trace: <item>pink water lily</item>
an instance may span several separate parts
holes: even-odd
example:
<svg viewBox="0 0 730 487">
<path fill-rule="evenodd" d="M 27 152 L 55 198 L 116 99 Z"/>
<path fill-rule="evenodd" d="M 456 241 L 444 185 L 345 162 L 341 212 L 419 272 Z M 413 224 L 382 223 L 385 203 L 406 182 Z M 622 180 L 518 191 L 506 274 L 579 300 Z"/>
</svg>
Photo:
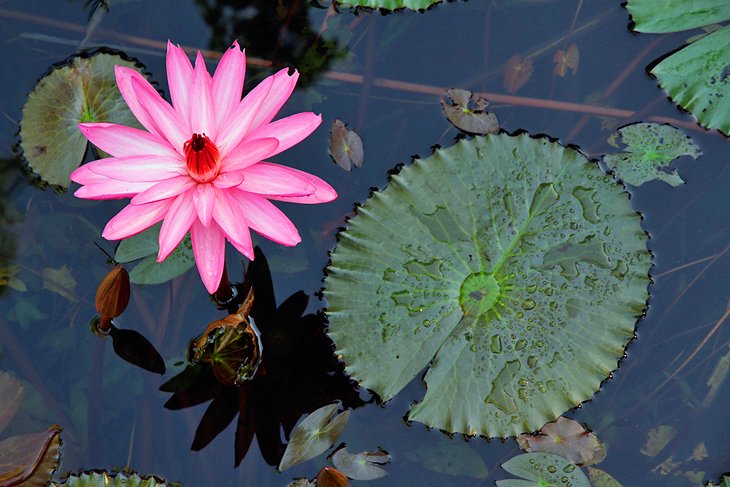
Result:
<svg viewBox="0 0 730 487">
<path fill-rule="evenodd" d="M 197 267 L 207 290 L 214 294 L 220 283 L 224 267 L 225 239 L 250 260 L 254 257 L 250 229 L 280 244 L 292 246 L 302 241 L 295 226 L 270 200 L 310 204 L 328 202 L 338 197 L 333 188 L 321 179 L 306 172 L 264 161 L 298 143 L 312 133 L 321 124 L 321 116 L 310 112 L 300 113 L 271 122 L 295 87 L 298 76 L 296 71 L 290 76 L 286 68 L 265 79 L 242 98 L 246 60 L 236 41 L 226 52 L 211 77 L 200 51 L 193 66 L 181 48 L 168 42 L 167 73 L 172 105 L 165 101 L 143 76 L 133 69 L 116 66 L 116 80 L 121 93 L 129 107 L 146 131 L 110 123 L 80 123 L 79 128 L 94 145 L 112 156 L 85 164 L 71 174 L 71 179 L 83 186 L 74 193 L 77 197 L 89 199 L 110 199 L 131 198 L 130 204 L 110 220 L 102 234 L 111 241 L 128 238 L 163 220 L 159 236 L 158 262 L 164 260 L 189 231 Z"/>
</svg>

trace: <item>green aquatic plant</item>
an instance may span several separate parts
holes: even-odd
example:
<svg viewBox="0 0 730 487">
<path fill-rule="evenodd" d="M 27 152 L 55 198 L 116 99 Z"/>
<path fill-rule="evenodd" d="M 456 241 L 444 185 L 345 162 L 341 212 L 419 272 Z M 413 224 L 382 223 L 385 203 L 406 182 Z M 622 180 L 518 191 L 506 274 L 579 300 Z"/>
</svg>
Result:
<svg viewBox="0 0 730 487">
<path fill-rule="evenodd" d="M 633 334 L 635 323 L 646 307 L 651 256 L 646 247 L 647 237 L 623 187 L 578 151 L 544 137 L 498 134 L 462 141 L 400 170 L 384 190 L 376 191 L 349 222 L 331 256 L 324 294 L 328 302 L 329 333 L 351 376 L 387 402 L 425 368 L 426 396 L 409 411 L 407 418 L 452 432 L 501 438 L 535 430 L 591 397 L 616 366 Z"/>
</svg>

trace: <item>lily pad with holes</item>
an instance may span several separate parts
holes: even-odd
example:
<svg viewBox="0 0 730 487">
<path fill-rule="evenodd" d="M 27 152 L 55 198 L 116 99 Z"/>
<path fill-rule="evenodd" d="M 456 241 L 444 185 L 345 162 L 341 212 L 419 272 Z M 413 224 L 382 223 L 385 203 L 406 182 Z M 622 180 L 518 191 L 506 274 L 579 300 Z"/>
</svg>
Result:
<svg viewBox="0 0 730 487">
<path fill-rule="evenodd" d="M 360 7 L 375 8 L 389 10 L 409 9 L 416 10 L 423 10 L 435 4 L 442 2 L 444 0 L 336 0 L 337 5 L 344 7 Z"/>
<path fill-rule="evenodd" d="M 141 70 L 141 65 L 118 52 L 98 49 L 82 53 L 54 66 L 36 85 L 24 106 L 20 132 L 20 146 L 29 169 L 44 183 L 66 189 L 70 181 L 69 176 L 82 162 L 88 141 L 78 128 L 79 122 L 107 122 L 136 127 L 140 126 L 122 98 L 115 80 L 114 66 L 119 65 Z"/>
<path fill-rule="evenodd" d="M 608 154 L 604 156 L 604 162 L 609 169 L 613 170 L 618 178 L 631 185 L 638 186 L 646 182 L 657 179 L 673 186 L 684 184 L 684 180 L 675 171 L 671 172 L 666 171 L 667 166 L 675 159 L 682 156 L 689 156 L 695 159 L 700 156 L 702 152 L 692 139 L 680 130 L 668 125 L 652 123 L 636 123 L 619 129 L 615 136 L 625 147 L 624 152 L 615 154 Z"/>
<path fill-rule="evenodd" d="M 325 294 L 328 303 L 329 333 L 351 376 L 387 402 L 427 367 L 425 398 L 411 408 L 407 418 L 451 432 L 502 438 L 534 431 L 592 396 L 615 368 L 634 332 L 635 323 L 646 307 L 651 256 L 646 247 L 647 237 L 623 187 L 582 154 L 542 136 L 497 134 L 462 141 L 400 170 L 384 190 L 374 192 L 340 234 L 327 271 Z"/>
<path fill-rule="evenodd" d="M 547 453 L 526 453 L 512 458 L 503 464 L 502 468 L 512 474 L 520 477 L 525 480 L 499 480 L 495 482 L 498 487 L 591 487 L 590 482 L 581 469 L 566 459 L 558 455 Z"/>
</svg>

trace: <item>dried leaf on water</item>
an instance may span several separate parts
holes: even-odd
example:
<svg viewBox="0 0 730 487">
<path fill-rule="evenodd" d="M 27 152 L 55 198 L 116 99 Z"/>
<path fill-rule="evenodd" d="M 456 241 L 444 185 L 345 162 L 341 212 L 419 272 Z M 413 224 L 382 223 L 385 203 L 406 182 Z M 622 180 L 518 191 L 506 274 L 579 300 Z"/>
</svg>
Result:
<svg viewBox="0 0 730 487">
<path fill-rule="evenodd" d="M 452 88 L 446 90 L 441 98 L 441 105 L 446 117 L 453 125 L 459 129 L 469 133 L 482 135 L 489 134 L 496 134 L 499 130 L 499 125 L 496 115 L 485 110 L 489 104 L 486 98 L 472 94 L 470 91 L 461 89 Z"/>
<path fill-rule="evenodd" d="M 533 69 L 533 63 L 531 59 L 527 58 L 523 59 L 518 53 L 509 59 L 506 64 L 504 70 L 504 88 L 511 94 L 516 93 L 531 77 Z"/>
<path fill-rule="evenodd" d="M 15 436 L 6 439 L 0 442 L 0 485 L 5 486 L 43 487 L 51 480 L 51 476 L 58 468 L 60 461 L 60 448 L 61 442 L 60 437 L 61 427 L 54 424 L 45 431 Z"/>
<path fill-rule="evenodd" d="M 341 448 L 331 455 L 331 460 L 334 466 L 349 477 L 355 480 L 373 480 L 387 475 L 387 471 L 379 467 L 391 462 L 391 457 L 386 451 L 379 449 L 373 453 L 367 451 L 354 454 L 349 453 L 345 448 Z"/>
<path fill-rule="evenodd" d="M 344 429 L 349 418 L 349 409 L 337 414 L 338 404 L 331 404 L 322 407 L 309 414 L 292 432 L 290 440 L 278 467 L 281 471 L 318 456 L 333 445 Z"/>
<path fill-rule="evenodd" d="M 543 426 L 538 435 L 522 434 L 517 437 L 517 442 L 522 449 L 528 452 L 541 452 L 557 454 L 580 466 L 591 465 L 599 463 L 605 459 L 606 452 L 603 443 L 591 432 L 586 431 L 579 423 L 572 419 L 560 416 L 557 420 Z"/>
<path fill-rule="evenodd" d="M 553 62 L 555 62 L 554 74 L 564 77 L 568 69 L 571 69 L 573 74 L 576 73 L 579 63 L 579 51 L 577 46 L 575 43 L 571 43 L 566 52 L 561 49 L 556 51 L 553 58 Z"/>
<path fill-rule="evenodd" d="M 361 167 L 364 160 L 364 150 L 362 141 L 359 135 L 352 130 L 347 128 L 345 124 L 337 118 L 333 123 L 331 131 L 331 138 L 329 151 L 331 156 L 340 167 L 347 171 L 351 171 L 352 166 Z"/>
</svg>

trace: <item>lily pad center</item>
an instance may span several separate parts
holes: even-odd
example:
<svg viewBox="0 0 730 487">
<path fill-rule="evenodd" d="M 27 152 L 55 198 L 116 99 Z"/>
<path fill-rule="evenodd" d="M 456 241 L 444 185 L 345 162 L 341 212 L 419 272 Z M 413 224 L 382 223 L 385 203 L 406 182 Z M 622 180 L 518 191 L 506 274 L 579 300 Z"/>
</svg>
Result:
<svg viewBox="0 0 730 487">
<path fill-rule="evenodd" d="M 485 314 L 495 306 L 500 299 L 501 288 L 499 283 L 492 273 L 480 272 L 469 274 L 465 279 L 461 285 L 459 302 L 462 310 L 465 315 L 477 317 Z"/>
</svg>

